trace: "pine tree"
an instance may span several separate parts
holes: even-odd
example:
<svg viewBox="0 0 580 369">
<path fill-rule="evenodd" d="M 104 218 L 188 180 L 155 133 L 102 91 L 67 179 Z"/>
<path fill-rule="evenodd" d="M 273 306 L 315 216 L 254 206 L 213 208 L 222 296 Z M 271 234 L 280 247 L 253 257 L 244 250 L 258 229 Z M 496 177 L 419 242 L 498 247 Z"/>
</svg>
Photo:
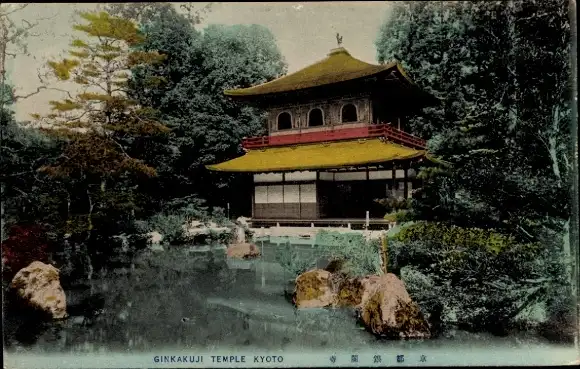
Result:
<svg viewBox="0 0 580 369">
<path fill-rule="evenodd" d="M 135 48 L 145 40 L 134 24 L 130 21 L 101 12 L 80 14 L 87 23 L 74 25 L 74 30 L 82 32 L 83 36 L 73 40 L 69 52 L 70 57 L 47 62 L 53 74 L 59 81 L 74 82 L 78 88 L 76 93 L 69 92 L 64 100 L 51 101 L 52 113 L 45 116 L 33 115 L 36 125 L 51 135 L 65 139 L 68 143 L 61 156 L 53 163 L 43 166 L 40 171 L 52 177 L 64 180 L 67 184 L 67 200 L 66 233 L 82 235 L 81 242 L 86 245 L 94 229 L 110 232 L 123 227 L 116 224 L 133 216 L 136 206 L 135 178 L 156 176 L 156 169 L 139 158 L 140 151 L 130 149 L 138 143 L 143 147 L 150 140 L 169 131 L 157 118 L 154 110 L 140 105 L 126 94 L 131 67 L 161 62 L 165 57 L 154 51 L 140 51 Z M 152 75 L 147 81 L 154 85 L 160 79 Z"/>
</svg>

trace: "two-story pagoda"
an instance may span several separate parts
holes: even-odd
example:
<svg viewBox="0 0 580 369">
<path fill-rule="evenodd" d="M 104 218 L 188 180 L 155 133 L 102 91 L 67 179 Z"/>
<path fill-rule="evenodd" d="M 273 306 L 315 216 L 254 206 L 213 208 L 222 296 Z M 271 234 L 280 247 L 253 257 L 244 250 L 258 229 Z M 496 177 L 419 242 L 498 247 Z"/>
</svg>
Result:
<svg viewBox="0 0 580 369">
<path fill-rule="evenodd" d="M 416 175 L 419 164 L 426 156 L 425 141 L 405 132 L 405 118 L 427 105 L 436 103 L 436 99 L 420 89 L 408 78 L 400 64 L 372 65 L 354 58 L 343 47 L 332 50 L 325 59 L 296 72 L 254 87 L 224 91 L 230 98 L 265 109 L 268 113 L 268 136 L 243 139 L 245 155 L 222 163 L 208 166 L 210 170 L 253 174 L 254 188 L 252 199 L 252 224 L 349 223 L 380 222 L 386 209 L 375 200 L 391 197 L 402 199 L 411 197 L 412 190 L 419 185 Z"/>
</svg>

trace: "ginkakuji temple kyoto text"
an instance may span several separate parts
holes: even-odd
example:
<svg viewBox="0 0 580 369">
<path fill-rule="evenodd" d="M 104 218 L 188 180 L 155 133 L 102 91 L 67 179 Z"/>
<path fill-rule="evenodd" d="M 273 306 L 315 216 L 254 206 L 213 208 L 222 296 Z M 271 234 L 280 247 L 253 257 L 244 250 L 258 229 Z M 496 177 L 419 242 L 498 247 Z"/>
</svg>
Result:
<svg viewBox="0 0 580 369">
<path fill-rule="evenodd" d="M 242 103 L 260 107 L 267 112 L 267 136 L 243 139 L 244 155 L 225 162 L 207 166 L 214 171 L 248 173 L 253 175 L 252 222 L 265 224 L 332 223 L 338 224 L 364 222 L 384 223 L 385 208 L 378 199 L 394 199 L 400 201 L 411 198 L 413 191 L 421 184 L 417 176 L 419 169 L 431 163 L 424 140 L 405 132 L 408 116 L 419 114 L 422 108 L 438 103 L 437 99 L 424 91 L 412 82 L 398 62 L 374 65 L 355 59 L 345 48 L 339 47 L 330 51 L 326 58 L 305 68 L 272 81 L 252 87 L 225 91 L 225 95 Z"/>
</svg>

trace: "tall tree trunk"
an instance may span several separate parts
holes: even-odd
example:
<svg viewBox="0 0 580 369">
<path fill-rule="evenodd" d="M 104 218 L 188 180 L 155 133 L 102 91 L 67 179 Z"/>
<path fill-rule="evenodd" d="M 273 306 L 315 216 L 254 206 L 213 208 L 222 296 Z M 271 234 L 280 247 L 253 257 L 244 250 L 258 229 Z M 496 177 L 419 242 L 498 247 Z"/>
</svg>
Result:
<svg viewBox="0 0 580 369">
<path fill-rule="evenodd" d="M 91 237 L 93 226 L 92 219 L 92 215 L 94 207 L 94 204 L 92 200 L 91 195 L 88 188 L 86 192 L 89 205 L 88 218 L 87 236 L 83 244 L 86 265 L 87 269 L 87 278 L 91 286 L 91 293 L 92 291 L 92 283 L 90 283 L 94 270 L 91 257 L 88 243 Z"/>
</svg>

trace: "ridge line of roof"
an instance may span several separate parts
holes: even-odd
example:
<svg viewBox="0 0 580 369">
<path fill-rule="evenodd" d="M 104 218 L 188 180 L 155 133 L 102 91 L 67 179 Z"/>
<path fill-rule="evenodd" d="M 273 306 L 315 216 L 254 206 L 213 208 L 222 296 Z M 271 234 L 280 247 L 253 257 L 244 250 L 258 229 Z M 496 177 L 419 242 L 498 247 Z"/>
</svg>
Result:
<svg viewBox="0 0 580 369">
<path fill-rule="evenodd" d="M 377 70 L 367 75 L 362 75 L 361 78 L 367 77 L 395 67 L 399 70 L 406 80 L 412 83 L 408 76 L 402 71 L 402 67 L 398 61 L 396 60 L 386 64 L 372 64 L 353 57 L 345 48 L 341 48 L 336 51 L 329 53 L 326 57 L 304 67 L 294 72 L 264 83 L 244 88 L 236 88 L 225 90 L 223 95 L 235 97 L 238 96 L 243 96 L 247 90 L 254 89 L 258 89 L 269 86 L 274 83 L 283 83 L 284 80 L 296 75 L 318 64 L 326 62 L 334 55 L 343 54 L 359 63 L 363 64 L 368 68 L 376 68 Z M 246 96 L 275 94 L 285 91 L 271 91 L 269 92 L 257 92 L 253 94 L 251 93 Z M 352 71 L 344 74 L 346 76 L 359 73 L 357 71 Z M 337 81 L 336 83 L 346 82 L 348 79 Z M 315 82 L 316 78 L 312 79 L 308 79 Z M 307 85 L 306 89 L 312 87 Z M 301 89 L 300 87 L 295 90 Z"/>
</svg>

